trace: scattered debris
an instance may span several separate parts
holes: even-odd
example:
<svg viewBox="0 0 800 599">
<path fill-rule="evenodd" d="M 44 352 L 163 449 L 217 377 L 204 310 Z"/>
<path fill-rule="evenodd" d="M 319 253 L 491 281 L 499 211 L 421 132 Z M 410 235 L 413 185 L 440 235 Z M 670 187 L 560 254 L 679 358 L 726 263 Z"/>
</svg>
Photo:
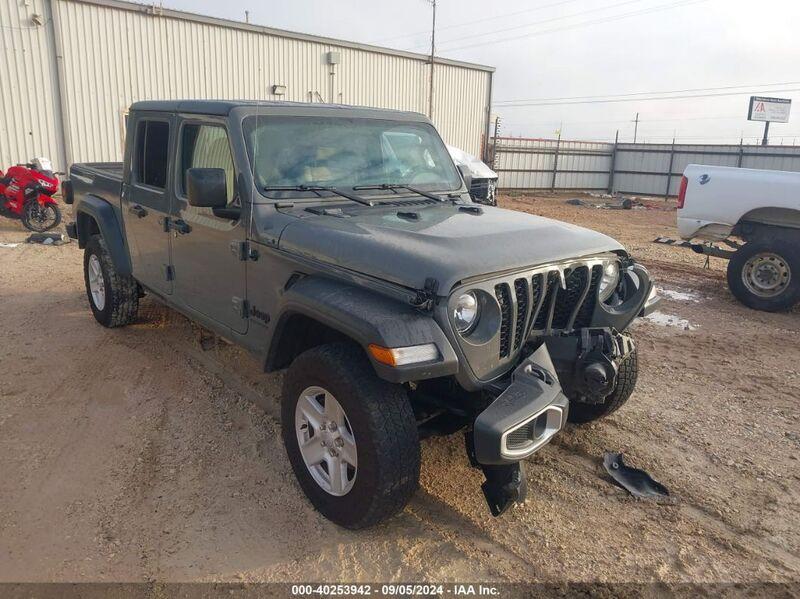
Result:
<svg viewBox="0 0 800 599">
<path fill-rule="evenodd" d="M 27 243 L 37 243 L 45 245 L 61 245 L 71 242 L 70 238 L 64 234 L 58 233 L 32 233 L 26 240 Z"/>
<path fill-rule="evenodd" d="M 687 320 L 677 316 L 671 315 L 659 311 L 655 311 L 644 317 L 645 320 L 661 326 L 670 327 L 675 327 L 690 331 L 697 330 L 698 326 L 691 323 Z"/>
<path fill-rule="evenodd" d="M 697 303 L 701 301 L 700 295 L 694 292 L 682 291 L 660 287 L 657 287 L 657 292 L 659 295 L 672 300 L 679 301 L 689 301 Z"/>
<path fill-rule="evenodd" d="M 624 462 L 622 453 L 614 452 L 606 452 L 604 455 L 603 464 L 607 472 L 616 483 L 636 497 L 640 498 L 663 497 L 669 497 L 669 490 L 651 477 L 645 471 L 627 466 Z"/>
<path fill-rule="evenodd" d="M 20 244 L 16 243 L 12 243 L 0 242 L 0 247 L 5 248 L 14 248 L 18 246 Z"/>
<path fill-rule="evenodd" d="M 629 210 L 635 208 L 642 208 L 646 207 L 640 202 L 629 198 L 620 198 L 618 197 L 613 199 L 615 201 L 598 203 L 587 201 L 580 198 L 573 198 L 566 200 L 566 203 L 570 205 L 594 208 L 598 209 L 619 210 Z M 610 198 L 613 196 L 601 196 Z"/>
</svg>

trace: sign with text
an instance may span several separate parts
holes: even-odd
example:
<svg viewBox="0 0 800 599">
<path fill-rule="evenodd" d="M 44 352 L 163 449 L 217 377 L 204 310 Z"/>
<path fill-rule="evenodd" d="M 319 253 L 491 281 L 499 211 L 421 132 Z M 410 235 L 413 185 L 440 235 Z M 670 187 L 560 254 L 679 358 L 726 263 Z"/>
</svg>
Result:
<svg viewBox="0 0 800 599">
<path fill-rule="evenodd" d="M 751 96 L 749 105 L 748 120 L 757 121 L 764 121 L 784 123 L 788 123 L 791 104 L 791 99 L 774 98 L 755 96 Z"/>
</svg>

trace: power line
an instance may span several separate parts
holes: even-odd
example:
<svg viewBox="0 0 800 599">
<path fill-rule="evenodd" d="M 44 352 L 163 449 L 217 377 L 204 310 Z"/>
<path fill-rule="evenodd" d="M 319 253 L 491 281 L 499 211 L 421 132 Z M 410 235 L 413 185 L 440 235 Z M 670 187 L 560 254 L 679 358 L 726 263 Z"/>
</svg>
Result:
<svg viewBox="0 0 800 599">
<path fill-rule="evenodd" d="M 534 98 L 514 100 L 500 100 L 492 103 L 496 105 L 507 105 L 524 102 L 541 102 L 578 100 L 611 99 L 648 95 L 673 94 L 684 93 L 729 90 L 741 88 L 769 87 L 791 85 L 800 85 L 800 81 L 796 82 L 785 82 L 773 83 L 732 85 L 702 88 L 693 88 L 674 90 L 653 91 L 641 92 L 631 92 L 619 94 L 600 94 L 585 96 L 559 97 L 547 98 Z"/>
<path fill-rule="evenodd" d="M 553 17 L 546 19 L 499 29 L 490 31 L 482 32 L 442 41 L 444 45 L 465 39 L 470 39 L 524 28 L 547 23 L 573 18 L 604 11 L 626 5 L 640 3 L 645 0 L 627 0 L 619 3 L 578 12 L 572 14 Z M 414 46 L 415 48 L 420 46 Z"/>
<path fill-rule="evenodd" d="M 502 106 L 502 108 L 513 108 L 531 106 L 556 106 L 582 104 L 616 103 L 625 102 L 640 102 L 664 100 L 729 96 L 742 95 L 757 93 L 758 89 L 749 91 L 727 92 L 717 93 L 680 95 L 656 97 L 638 98 L 617 98 L 611 99 L 581 100 L 557 102 L 539 102 L 523 103 L 507 106 Z M 771 93 L 782 92 L 791 92 L 800 91 L 800 88 L 789 88 L 785 89 L 779 89 L 765 90 Z"/>
<path fill-rule="evenodd" d="M 625 13 L 601 19 L 592 20 L 580 23 L 558 27 L 517 36 L 465 45 L 446 49 L 449 52 L 492 44 L 498 44 L 521 39 L 525 39 L 547 34 L 557 32 L 619 20 L 635 16 L 643 15 L 701 3 L 709 1 L 710 0 L 688 0 L 690 1 L 678 2 L 642 10 Z"/>
<path fill-rule="evenodd" d="M 563 5 L 575 3 L 584 0 L 561 0 L 561 1 L 509 13 L 506 13 L 474 20 L 439 27 L 440 31 L 449 29 L 453 29 L 485 22 L 532 12 L 535 12 Z M 383 44 L 389 41 L 410 37 L 429 34 L 429 31 L 418 31 L 418 32 L 403 34 L 367 43 L 374 44 Z"/>
<path fill-rule="evenodd" d="M 647 118 L 645 122 L 690 121 L 721 120 L 739 120 L 743 118 L 742 114 L 727 116 L 706 116 L 659 118 Z M 577 121 L 568 121 L 569 125 L 601 124 L 622 123 L 628 123 L 631 119 L 606 119 L 604 120 L 593 120 L 587 121 L 583 120 Z M 547 126 L 559 124 L 560 120 L 554 120 L 552 121 L 507 121 L 507 125 L 522 126 Z"/>
</svg>

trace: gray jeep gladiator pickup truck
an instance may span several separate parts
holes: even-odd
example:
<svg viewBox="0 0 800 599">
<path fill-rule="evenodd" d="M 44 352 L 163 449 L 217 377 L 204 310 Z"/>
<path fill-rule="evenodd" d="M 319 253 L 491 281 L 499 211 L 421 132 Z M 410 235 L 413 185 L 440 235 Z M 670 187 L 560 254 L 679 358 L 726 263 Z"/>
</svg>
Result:
<svg viewBox="0 0 800 599">
<path fill-rule="evenodd" d="M 148 101 L 133 104 L 129 113 L 124 163 L 73 164 L 63 190 L 76 218 L 67 229 L 84 250 L 86 292 L 95 320 L 109 328 L 134 322 L 141 296 L 148 293 L 224 338 L 260 355 L 268 372 L 286 368 L 281 407 L 283 440 L 298 483 L 315 507 L 331 521 L 352 529 L 372 525 L 401 510 L 418 487 L 421 437 L 463 431 L 468 459 L 484 473 L 483 493 L 494 516 L 526 496 L 523 461 L 542 447 L 569 422 L 584 423 L 614 412 L 630 397 L 637 379 L 637 348 L 625 329 L 657 301 L 647 271 L 631 259 L 620 244 L 600 233 L 536 216 L 472 203 L 464 180 L 431 122 L 421 114 L 344 106 L 233 101 Z"/>
</svg>

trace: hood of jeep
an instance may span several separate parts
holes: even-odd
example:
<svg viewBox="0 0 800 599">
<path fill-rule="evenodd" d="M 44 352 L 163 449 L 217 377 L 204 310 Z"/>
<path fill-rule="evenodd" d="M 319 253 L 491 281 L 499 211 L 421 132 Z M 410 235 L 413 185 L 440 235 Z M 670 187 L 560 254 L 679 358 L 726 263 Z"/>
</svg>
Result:
<svg viewBox="0 0 800 599">
<path fill-rule="evenodd" d="M 439 294 L 447 295 L 456 283 L 464 279 L 623 249 L 619 243 L 604 234 L 558 221 L 525 213 L 484 206 L 480 215 L 466 212 L 453 204 L 424 206 L 359 208 L 340 215 L 309 215 L 294 220 L 281 232 L 279 244 L 281 249 L 419 290 L 427 278 L 435 278 L 439 283 Z"/>
</svg>

